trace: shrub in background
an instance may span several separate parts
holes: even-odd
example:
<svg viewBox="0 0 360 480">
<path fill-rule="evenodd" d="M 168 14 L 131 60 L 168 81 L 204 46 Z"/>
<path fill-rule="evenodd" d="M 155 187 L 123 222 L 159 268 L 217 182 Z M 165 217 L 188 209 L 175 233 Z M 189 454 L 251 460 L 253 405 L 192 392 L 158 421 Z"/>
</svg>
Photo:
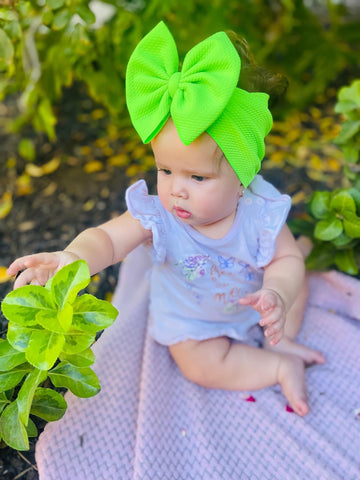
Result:
<svg viewBox="0 0 360 480">
<path fill-rule="evenodd" d="M 345 68 L 356 64 L 359 47 L 356 43 L 359 21 L 346 15 L 345 7 L 338 2 L 327 1 L 320 16 L 304 5 L 304 1 L 262 0 L 240 2 L 236 0 L 190 0 L 185 2 L 154 0 L 141 1 L 109 0 L 94 3 L 87 0 L 14 0 L 0 8 L 0 100 L 12 93 L 21 92 L 20 99 L 21 114 L 13 126 L 18 129 L 30 122 L 37 131 L 45 132 L 51 141 L 55 139 L 57 116 L 53 107 L 64 91 L 76 81 L 85 86 L 91 98 L 105 107 L 116 122 L 121 124 L 129 122 L 124 99 L 124 80 L 127 61 L 136 44 L 159 20 L 165 20 L 178 40 L 181 56 L 197 42 L 215 31 L 230 29 L 242 34 L 247 38 L 259 62 L 285 73 L 290 79 L 289 104 L 293 107 L 303 107 L 329 84 Z M 99 5 L 109 10 L 108 19 L 102 23 L 97 22 L 93 10 Z"/>
<path fill-rule="evenodd" d="M 335 141 L 343 151 L 344 157 L 343 181 L 345 188 L 336 189 L 332 192 L 326 191 L 318 191 L 313 194 L 310 204 L 310 212 L 312 219 L 313 228 L 303 230 L 313 238 L 314 247 L 307 260 L 308 268 L 325 270 L 334 266 L 340 270 L 352 275 L 359 275 L 360 263 L 360 80 L 356 80 L 349 86 L 344 87 L 339 91 L 337 104 L 335 108 L 336 112 L 344 114 L 345 119 L 340 132 Z"/>
</svg>

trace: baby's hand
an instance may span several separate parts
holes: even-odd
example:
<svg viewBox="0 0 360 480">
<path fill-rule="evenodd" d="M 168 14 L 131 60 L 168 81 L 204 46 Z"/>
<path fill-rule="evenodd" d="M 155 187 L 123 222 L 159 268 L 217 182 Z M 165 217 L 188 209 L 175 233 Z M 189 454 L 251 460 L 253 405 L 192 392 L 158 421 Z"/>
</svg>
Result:
<svg viewBox="0 0 360 480">
<path fill-rule="evenodd" d="M 267 338 L 272 346 L 276 345 L 283 336 L 286 317 L 286 311 L 285 304 L 280 294 L 273 290 L 264 288 L 253 293 L 247 295 L 239 300 L 240 305 L 249 305 L 261 314 L 260 325 L 264 327 L 264 334 Z"/>
<path fill-rule="evenodd" d="M 77 255 L 73 253 L 64 251 L 59 251 L 52 253 L 39 253 L 18 258 L 10 265 L 7 271 L 8 275 L 12 276 L 23 270 L 14 283 L 14 289 L 28 284 L 39 285 L 43 285 L 59 270 L 64 266 L 79 259 Z"/>
</svg>

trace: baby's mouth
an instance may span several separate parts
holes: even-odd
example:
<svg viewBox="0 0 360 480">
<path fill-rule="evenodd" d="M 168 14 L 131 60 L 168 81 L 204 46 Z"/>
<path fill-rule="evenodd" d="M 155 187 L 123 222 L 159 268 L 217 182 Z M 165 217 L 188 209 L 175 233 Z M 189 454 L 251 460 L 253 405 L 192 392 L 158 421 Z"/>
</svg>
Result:
<svg viewBox="0 0 360 480">
<path fill-rule="evenodd" d="M 191 213 L 179 207 L 174 206 L 173 209 L 175 213 L 178 217 L 182 219 L 186 219 L 190 218 L 191 214 Z"/>
</svg>

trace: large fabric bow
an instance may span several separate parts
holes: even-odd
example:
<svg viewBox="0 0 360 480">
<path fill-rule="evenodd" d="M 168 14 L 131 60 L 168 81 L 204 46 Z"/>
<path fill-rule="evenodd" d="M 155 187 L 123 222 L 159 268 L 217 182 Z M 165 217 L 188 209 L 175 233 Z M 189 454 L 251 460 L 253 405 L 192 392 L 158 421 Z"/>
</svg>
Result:
<svg viewBox="0 0 360 480">
<path fill-rule="evenodd" d="M 240 57 L 225 32 L 218 32 L 195 46 L 185 56 L 181 72 L 179 72 L 179 58 L 175 42 L 165 23 L 161 22 L 142 39 L 135 49 L 129 61 L 126 76 L 126 99 L 132 122 L 144 143 L 151 141 L 161 129 L 171 115 L 183 144 L 188 145 L 214 123 L 226 106 L 236 87 L 240 72 Z"/>
</svg>

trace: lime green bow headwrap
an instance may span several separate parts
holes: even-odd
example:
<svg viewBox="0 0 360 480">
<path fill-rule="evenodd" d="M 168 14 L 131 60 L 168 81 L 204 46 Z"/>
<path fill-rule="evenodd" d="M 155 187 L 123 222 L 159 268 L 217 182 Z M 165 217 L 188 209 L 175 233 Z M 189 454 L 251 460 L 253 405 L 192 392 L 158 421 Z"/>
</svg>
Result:
<svg viewBox="0 0 360 480">
<path fill-rule="evenodd" d="M 268 95 L 264 93 L 250 93 L 236 87 L 239 77 L 241 64 L 239 55 L 225 32 L 219 32 L 198 44 L 188 52 L 183 61 L 182 72 L 178 71 L 179 61 L 177 49 L 173 38 L 165 23 L 161 22 L 140 41 L 129 60 L 126 76 L 126 99 L 132 122 L 144 143 L 150 142 L 160 131 L 171 115 L 183 144 L 188 145 L 204 132 L 208 133 L 219 146 L 244 186 L 247 187 L 260 168 L 261 161 L 265 152 L 264 139 L 272 125 L 272 118 L 268 108 Z"/>
</svg>

